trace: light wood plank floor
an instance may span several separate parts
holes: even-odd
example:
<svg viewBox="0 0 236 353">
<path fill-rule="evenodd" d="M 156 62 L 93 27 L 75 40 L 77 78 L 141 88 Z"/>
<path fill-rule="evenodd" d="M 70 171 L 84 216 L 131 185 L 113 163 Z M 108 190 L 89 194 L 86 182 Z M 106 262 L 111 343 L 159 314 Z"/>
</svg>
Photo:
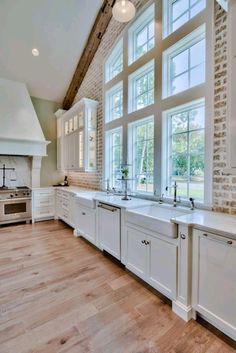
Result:
<svg viewBox="0 0 236 353">
<path fill-rule="evenodd" d="M 82 239 L 75 238 L 70 228 L 60 221 L 48 221 L 30 225 L 22 225 L 0 228 L 0 353 L 206 353 L 226 353 L 235 352 L 232 342 L 226 340 L 225 337 L 193 321 L 186 323 L 172 313 L 170 306 L 121 267 Z"/>
</svg>

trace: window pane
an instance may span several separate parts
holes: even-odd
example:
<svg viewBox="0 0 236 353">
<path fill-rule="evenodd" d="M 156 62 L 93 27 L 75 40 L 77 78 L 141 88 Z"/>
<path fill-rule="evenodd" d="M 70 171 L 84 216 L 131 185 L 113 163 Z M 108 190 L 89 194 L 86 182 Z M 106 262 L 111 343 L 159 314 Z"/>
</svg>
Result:
<svg viewBox="0 0 236 353">
<path fill-rule="evenodd" d="M 134 22 L 129 28 L 129 34 L 128 32 L 129 40 L 129 64 L 131 64 L 139 58 L 145 54 L 154 47 L 155 43 L 154 36 L 155 38 L 155 22 L 154 20 L 155 6 L 156 5 L 152 4 L 139 16 L 137 18 Z"/>
<path fill-rule="evenodd" d="M 171 73 L 173 77 L 179 75 L 184 72 L 188 70 L 188 50 L 186 50 L 177 55 L 173 58 L 172 57 L 171 64 L 171 68 L 172 72 Z"/>
<path fill-rule="evenodd" d="M 172 7 L 172 12 L 173 20 L 175 20 L 179 17 L 185 12 L 188 10 L 189 4 L 189 0 L 176 0 L 178 1 L 174 1 Z"/>
<path fill-rule="evenodd" d="M 205 65 L 199 65 L 190 71 L 190 86 L 192 87 L 200 84 L 204 82 L 205 80 Z"/>
<path fill-rule="evenodd" d="M 194 45 L 190 48 L 190 57 L 191 67 L 197 66 L 198 65 L 204 62 L 205 62 L 205 38 Z"/>
<path fill-rule="evenodd" d="M 165 36 L 169 35 L 170 34 L 179 28 L 186 23 L 192 18 L 205 8 L 206 4 L 206 0 L 165 0 L 164 3 L 165 1 L 167 7 L 164 15 L 164 28 Z"/>
<path fill-rule="evenodd" d="M 180 154 L 173 157 L 172 162 L 172 177 L 181 177 L 185 179 L 187 178 L 188 172 L 188 160 L 187 156 L 183 154 Z"/>
<path fill-rule="evenodd" d="M 190 15 L 191 19 L 193 17 L 203 10 L 204 10 L 205 6 L 205 1 L 201 1 L 197 2 L 191 9 L 190 11 Z"/>
<path fill-rule="evenodd" d="M 143 192 L 153 192 L 153 184 L 154 162 L 154 124 L 153 119 L 144 119 L 146 120 L 136 122 L 131 124 L 129 128 L 129 139 L 132 139 L 132 147 L 130 144 L 131 151 L 129 151 L 130 156 L 132 154 L 133 171 L 133 175 L 134 181 L 133 186 L 136 191 Z"/>
<path fill-rule="evenodd" d="M 154 60 L 142 67 L 131 75 L 129 78 L 129 113 L 143 108 L 149 105 L 154 103 Z"/>
<path fill-rule="evenodd" d="M 205 108 L 204 108 L 203 103 L 192 103 L 192 104 L 183 108 L 183 111 L 176 114 L 169 114 L 169 121 L 170 126 L 169 131 L 169 143 L 167 177 L 168 182 L 173 183 L 176 179 L 178 186 L 178 195 L 186 198 L 193 197 L 199 200 L 203 200 L 204 196 L 204 166 L 205 140 L 204 117 Z M 169 195 L 173 195 L 173 191 L 169 190 Z"/>
<path fill-rule="evenodd" d="M 188 113 L 186 112 L 184 112 L 179 114 L 173 115 L 172 115 L 171 119 L 172 129 L 172 133 L 178 133 L 186 131 L 188 127 Z"/>
<path fill-rule="evenodd" d="M 106 82 L 110 81 L 111 80 L 121 72 L 123 71 L 123 39 L 119 41 L 112 51 L 107 60 L 105 66 L 106 78 Z"/>
<path fill-rule="evenodd" d="M 189 88 L 188 72 L 179 76 L 174 79 L 173 78 L 172 85 L 172 94 L 176 94 Z"/>
<path fill-rule="evenodd" d="M 188 13 L 186 13 L 184 14 L 174 22 L 173 23 L 172 28 L 172 32 L 173 32 L 179 28 L 189 20 L 189 18 Z"/>
<path fill-rule="evenodd" d="M 183 134 L 179 134 L 173 135 L 172 140 L 172 149 L 173 153 L 177 154 L 181 153 L 187 153 L 187 133 L 181 133 Z"/>
<path fill-rule="evenodd" d="M 200 130 L 198 131 L 194 131 L 189 133 L 189 149 L 190 153 L 194 153 L 198 154 L 200 153 L 204 153 L 204 147 L 205 143 L 204 141 L 205 137 L 204 130 Z"/>
<path fill-rule="evenodd" d="M 197 129 L 204 128 L 205 124 L 205 107 L 203 106 L 198 108 L 197 108 L 190 111 L 189 116 L 189 129 L 192 130 Z"/>
<path fill-rule="evenodd" d="M 106 103 L 105 101 L 106 107 L 106 122 L 108 122 L 119 118 L 123 116 L 123 86 L 122 82 L 117 85 L 113 87 L 108 91 L 106 93 Z"/>
</svg>

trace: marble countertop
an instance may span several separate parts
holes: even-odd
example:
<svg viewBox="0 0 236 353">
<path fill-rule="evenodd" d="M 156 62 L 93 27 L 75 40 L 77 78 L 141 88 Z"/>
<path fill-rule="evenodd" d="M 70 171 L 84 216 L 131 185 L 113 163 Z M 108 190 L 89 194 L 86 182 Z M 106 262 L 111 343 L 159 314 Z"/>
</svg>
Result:
<svg viewBox="0 0 236 353">
<path fill-rule="evenodd" d="M 216 233 L 222 236 L 231 238 L 236 240 L 236 216 L 229 215 L 217 212 L 201 210 L 195 209 L 195 210 L 187 214 L 182 215 L 171 219 L 171 222 L 178 224 L 196 228 L 200 230 Z M 87 189 L 75 186 L 70 186 L 68 187 L 55 187 L 55 189 L 66 191 L 75 194 L 80 197 L 90 200 L 94 200 L 112 205 L 117 207 L 126 209 L 133 208 L 138 208 L 143 206 L 147 206 L 157 203 L 154 201 L 136 198 L 132 198 L 131 200 L 127 201 L 122 200 L 122 196 L 109 194 L 108 195 L 104 192 L 97 190 L 91 189 Z M 32 190 L 46 189 L 46 188 L 35 188 Z M 187 207 L 186 210 L 190 210 Z M 178 207 L 175 209 L 178 210 Z"/>
<path fill-rule="evenodd" d="M 191 213 L 187 214 L 171 219 L 172 222 L 181 225 L 185 225 L 191 227 L 196 228 L 200 230 L 216 233 L 222 236 L 231 238 L 236 240 L 236 216 L 229 215 L 217 212 L 200 210 L 196 210 Z"/>
</svg>

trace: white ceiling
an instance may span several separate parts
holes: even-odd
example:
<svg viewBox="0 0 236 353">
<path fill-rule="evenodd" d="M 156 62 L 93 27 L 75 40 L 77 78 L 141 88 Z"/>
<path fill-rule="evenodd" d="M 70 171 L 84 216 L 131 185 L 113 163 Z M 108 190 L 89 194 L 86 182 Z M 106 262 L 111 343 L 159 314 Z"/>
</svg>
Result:
<svg viewBox="0 0 236 353">
<path fill-rule="evenodd" d="M 99 9 L 102 4 L 103 0 L 8 0 L 0 0 L 0 77 L 25 82 L 29 90 L 31 96 L 33 96 L 58 102 L 62 102 L 68 88 L 77 64 L 86 43 L 89 34 Z M 33 48 L 39 49 L 40 53 L 39 57 L 33 57 L 31 53 Z"/>
</svg>

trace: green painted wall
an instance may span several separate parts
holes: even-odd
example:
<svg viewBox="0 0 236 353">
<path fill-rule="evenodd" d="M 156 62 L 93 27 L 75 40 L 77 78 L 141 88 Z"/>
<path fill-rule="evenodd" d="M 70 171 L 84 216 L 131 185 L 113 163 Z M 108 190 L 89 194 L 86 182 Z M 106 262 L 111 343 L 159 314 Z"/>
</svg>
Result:
<svg viewBox="0 0 236 353">
<path fill-rule="evenodd" d="M 60 104 L 54 102 L 33 97 L 31 99 L 33 104 L 40 123 L 46 140 L 51 141 L 51 143 L 47 146 L 47 150 L 48 156 L 43 158 L 42 162 L 41 175 L 41 187 L 50 186 L 57 183 L 63 179 L 63 175 L 57 171 L 57 135 L 56 118 L 54 114 L 59 108 L 61 108 Z"/>
</svg>

